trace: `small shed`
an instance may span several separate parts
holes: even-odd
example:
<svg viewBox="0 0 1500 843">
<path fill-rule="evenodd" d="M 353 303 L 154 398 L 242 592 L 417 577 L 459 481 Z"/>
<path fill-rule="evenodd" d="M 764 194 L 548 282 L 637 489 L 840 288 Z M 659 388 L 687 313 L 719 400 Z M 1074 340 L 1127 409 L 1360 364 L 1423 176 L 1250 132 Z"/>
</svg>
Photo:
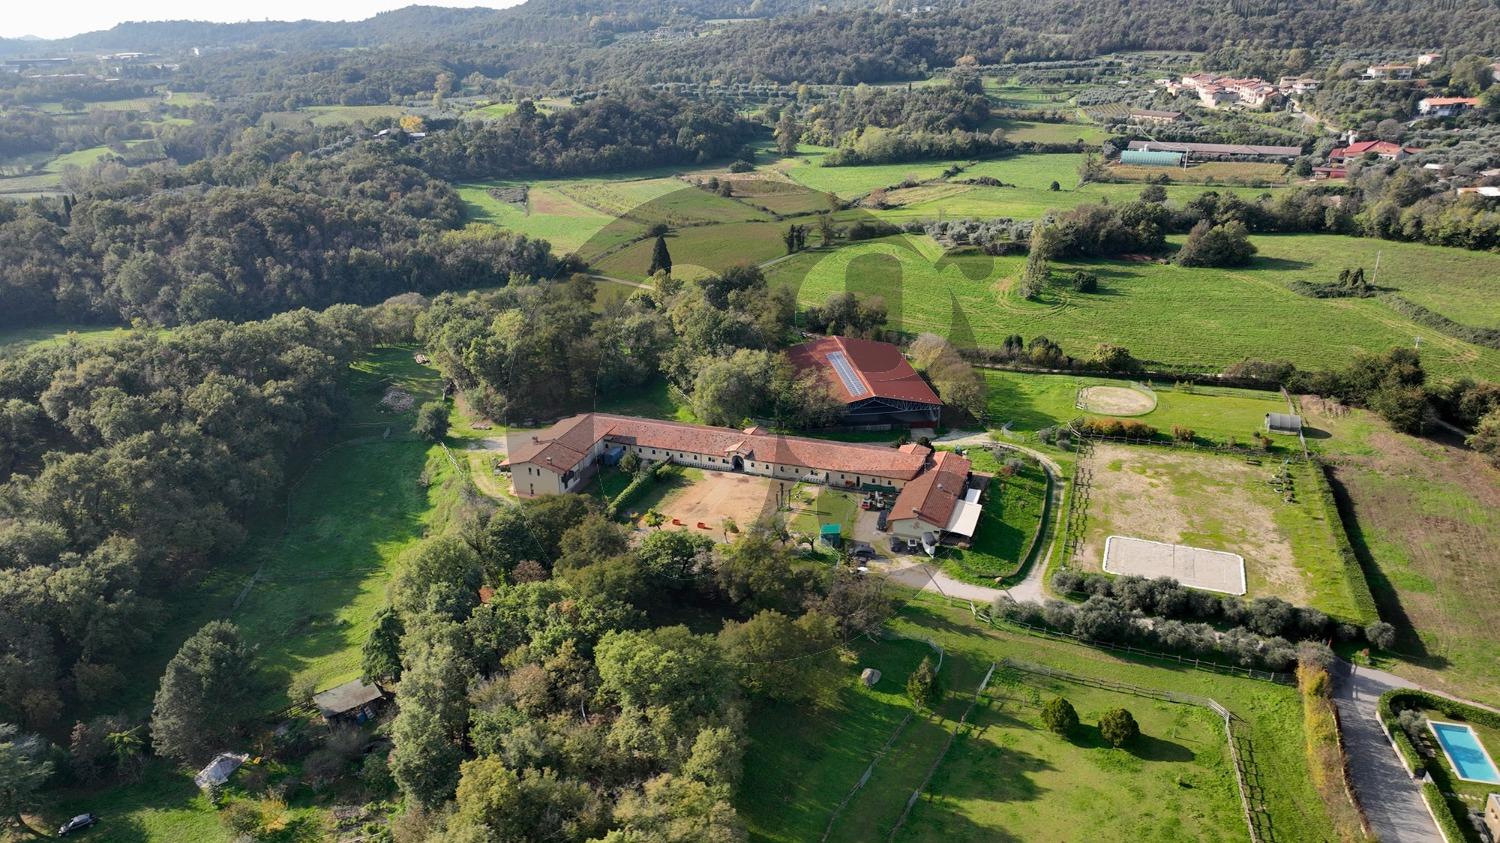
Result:
<svg viewBox="0 0 1500 843">
<path fill-rule="evenodd" d="M 1302 419 L 1299 415 L 1280 413 L 1269 413 L 1264 417 L 1267 430 L 1274 433 L 1297 435 L 1302 433 Z"/>
<path fill-rule="evenodd" d="M 1156 166 L 1181 166 L 1184 153 L 1152 150 L 1123 150 L 1120 155 L 1120 163 L 1127 165 Z"/>
<path fill-rule="evenodd" d="M 841 526 L 838 524 L 823 524 L 820 528 L 819 540 L 824 544 L 833 547 L 839 547 L 841 544 Z"/>
<path fill-rule="evenodd" d="M 343 719 L 361 723 L 373 717 L 378 706 L 385 698 L 385 692 L 375 683 L 367 684 L 360 679 L 356 679 L 317 694 L 313 698 L 313 703 L 325 719 L 330 723 Z"/>
<path fill-rule="evenodd" d="M 247 754 L 220 753 L 206 766 L 195 775 L 194 780 L 196 785 L 204 791 L 224 784 L 229 778 L 248 758 Z"/>
</svg>

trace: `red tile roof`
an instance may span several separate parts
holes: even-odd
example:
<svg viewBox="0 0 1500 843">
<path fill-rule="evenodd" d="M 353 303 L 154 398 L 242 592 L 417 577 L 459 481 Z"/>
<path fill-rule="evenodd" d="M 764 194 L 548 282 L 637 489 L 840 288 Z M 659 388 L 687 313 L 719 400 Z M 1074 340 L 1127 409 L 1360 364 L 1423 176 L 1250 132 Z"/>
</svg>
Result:
<svg viewBox="0 0 1500 843">
<path fill-rule="evenodd" d="M 916 518 L 940 529 L 946 526 L 958 501 L 964 493 L 972 463 L 966 458 L 952 452 L 941 451 L 935 454 L 933 467 L 904 486 L 895 501 L 887 522 Z"/>
<path fill-rule="evenodd" d="M 744 459 L 819 470 L 907 481 L 922 473 L 930 450 L 925 448 L 899 449 L 876 444 L 849 443 L 778 435 L 590 412 L 565 419 L 542 431 L 513 434 L 505 465 L 533 463 L 559 473 L 576 468 L 599 441 L 730 458 L 738 453 Z"/>
<path fill-rule="evenodd" d="M 1373 152 L 1379 155 L 1396 155 L 1402 152 L 1409 154 L 1423 151 L 1414 147 L 1404 147 L 1394 143 L 1385 141 L 1372 140 L 1357 142 L 1344 147 L 1332 149 L 1329 154 L 1330 159 L 1345 158 L 1361 156 L 1367 152 Z"/>
<path fill-rule="evenodd" d="M 1432 97 L 1421 100 L 1421 104 L 1428 107 L 1438 107 L 1452 105 L 1467 105 L 1476 108 L 1479 104 L 1479 99 L 1476 97 Z"/>
<path fill-rule="evenodd" d="M 800 370 L 816 371 L 846 404 L 872 397 L 877 397 L 938 405 L 942 401 L 932 389 L 915 371 L 895 345 L 877 341 L 832 336 L 819 338 L 790 348 L 787 353 L 793 364 Z M 855 395 L 848 387 L 828 359 L 831 353 L 842 353 L 851 365 L 852 372 L 866 388 L 867 394 Z"/>
</svg>

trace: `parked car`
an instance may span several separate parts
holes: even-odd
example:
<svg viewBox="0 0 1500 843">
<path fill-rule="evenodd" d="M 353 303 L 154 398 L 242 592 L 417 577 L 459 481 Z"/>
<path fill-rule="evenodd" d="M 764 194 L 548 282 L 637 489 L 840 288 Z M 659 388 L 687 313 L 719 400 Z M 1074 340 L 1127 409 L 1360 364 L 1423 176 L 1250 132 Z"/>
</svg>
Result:
<svg viewBox="0 0 1500 843">
<path fill-rule="evenodd" d="M 99 818 L 90 812 L 73 817 L 60 827 L 58 831 L 58 836 L 67 836 L 73 833 L 84 830 L 91 827 L 99 822 Z"/>
<path fill-rule="evenodd" d="M 873 547 L 867 543 L 863 542 L 850 542 L 848 553 L 851 558 L 859 560 L 870 560 L 876 557 L 876 553 Z"/>
</svg>

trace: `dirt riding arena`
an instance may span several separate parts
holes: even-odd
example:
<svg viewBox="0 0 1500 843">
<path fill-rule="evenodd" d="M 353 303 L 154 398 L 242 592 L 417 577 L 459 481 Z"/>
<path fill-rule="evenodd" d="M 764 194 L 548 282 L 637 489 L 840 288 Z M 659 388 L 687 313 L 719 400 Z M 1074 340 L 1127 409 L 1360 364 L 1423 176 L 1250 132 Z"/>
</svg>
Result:
<svg viewBox="0 0 1500 843">
<path fill-rule="evenodd" d="M 1103 560 L 1103 569 L 1110 574 L 1143 576 L 1147 578 L 1172 577 L 1185 586 L 1235 595 L 1244 595 L 1246 590 L 1244 560 L 1238 554 L 1114 535 L 1107 537 Z"/>
<path fill-rule="evenodd" d="M 684 476 L 685 483 L 668 494 L 655 508 L 666 517 L 663 529 L 690 529 L 722 539 L 722 524 L 726 517 L 742 528 L 749 526 L 764 515 L 774 511 L 778 486 L 784 485 L 781 481 L 738 473 L 690 470 Z"/>
<path fill-rule="evenodd" d="M 1272 595 L 1306 606 L 1320 589 L 1319 580 L 1308 572 L 1336 569 L 1339 564 L 1313 491 L 1307 488 L 1294 503 L 1286 503 L 1267 480 L 1281 465 L 1274 457 L 1252 463 L 1244 458 L 1211 453 L 1142 446 L 1098 445 L 1087 460 L 1090 476 L 1082 538 L 1072 563 L 1086 570 L 1102 571 L 1108 537 L 1117 536 L 1242 556 L 1249 596 Z M 1119 571 L 1150 576 L 1171 573 L 1193 586 L 1181 571 L 1143 570 Z M 1116 573 L 1116 563 L 1127 564 L 1117 553 L 1111 556 L 1110 571 Z M 1200 572 L 1206 567 L 1196 556 L 1191 561 Z M 1207 582 L 1199 587 L 1220 589 Z"/>
<path fill-rule="evenodd" d="M 1085 387 L 1079 390 L 1076 403 L 1077 408 L 1088 412 L 1113 416 L 1137 416 L 1149 413 L 1156 408 L 1156 398 L 1150 393 L 1131 387 L 1097 385 Z"/>
</svg>

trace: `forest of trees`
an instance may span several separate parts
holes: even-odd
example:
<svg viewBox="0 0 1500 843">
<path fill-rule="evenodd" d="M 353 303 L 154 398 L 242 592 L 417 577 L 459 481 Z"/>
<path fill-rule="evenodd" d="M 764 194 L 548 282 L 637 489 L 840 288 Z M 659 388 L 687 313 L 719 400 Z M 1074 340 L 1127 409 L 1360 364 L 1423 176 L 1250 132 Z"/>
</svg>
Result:
<svg viewBox="0 0 1500 843">
<path fill-rule="evenodd" d="M 769 287 L 758 268 L 736 266 L 716 276 L 686 283 L 659 273 L 655 289 L 638 292 L 603 314 L 594 307 L 595 283 L 580 275 L 565 283 L 518 285 L 493 293 L 439 296 L 417 322 L 417 334 L 432 351 L 434 360 L 480 410 L 496 420 L 547 420 L 593 408 L 598 396 L 626 394 L 659 377 L 691 398 L 695 413 L 706 423 L 734 426 L 751 417 L 772 419 L 789 428 L 818 427 L 831 423 L 840 408 L 825 388 L 811 376 L 799 376 L 779 351 L 793 339 L 794 302 L 788 289 Z M 869 325 L 847 325 L 851 332 L 869 331 Z"/>
<path fill-rule="evenodd" d="M 465 123 L 429 138 L 413 149 L 411 160 L 433 175 L 452 180 L 505 177 L 521 174 L 567 175 L 624 170 L 674 163 L 699 163 L 731 156 L 753 136 L 754 126 L 728 107 L 646 92 L 603 97 L 551 114 L 539 111 L 528 101 L 499 121 L 487 123 Z"/>
<path fill-rule="evenodd" d="M 0 204 L 0 324 L 24 324 L 49 321 L 118 322 L 138 318 L 165 325 L 209 319 L 246 320 L 304 306 L 322 307 L 339 302 L 373 303 L 401 292 L 503 285 L 512 274 L 546 278 L 556 266 L 547 243 L 500 231 L 452 231 L 461 221 L 461 205 L 451 188 L 410 167 L 355 155 L 330 164 L 312 161 L 279 166 L 271 176 L 249 187 L 198 185 L 160 192 L 140 183 L 140 196 L 82 197 L 75 203 Z"/>
<path fill-rule="evenodd" d="M 298 311 L 243 325 L 206 321 L 163 336 L 140 332 L 112 344 L 57 344 L 0 361 L 0 415 L 4 421 L 0 506 L 7 515 L 0 533 L 0 683 L 0 721 L 50 727 L 67 703 L 105 703 L 122 685 L 134 653 L 158 631 L 163 618 L 159 595 L 233 551 L 245 537 L 245 521 L 272 501 L 283 485 L 290 456 L 332 430 L 339 405 L 337 380 L 350 361 L 377 339 L 374 321 L 362 308 L 344 305 L 319 313 Z"/>
</svg>

